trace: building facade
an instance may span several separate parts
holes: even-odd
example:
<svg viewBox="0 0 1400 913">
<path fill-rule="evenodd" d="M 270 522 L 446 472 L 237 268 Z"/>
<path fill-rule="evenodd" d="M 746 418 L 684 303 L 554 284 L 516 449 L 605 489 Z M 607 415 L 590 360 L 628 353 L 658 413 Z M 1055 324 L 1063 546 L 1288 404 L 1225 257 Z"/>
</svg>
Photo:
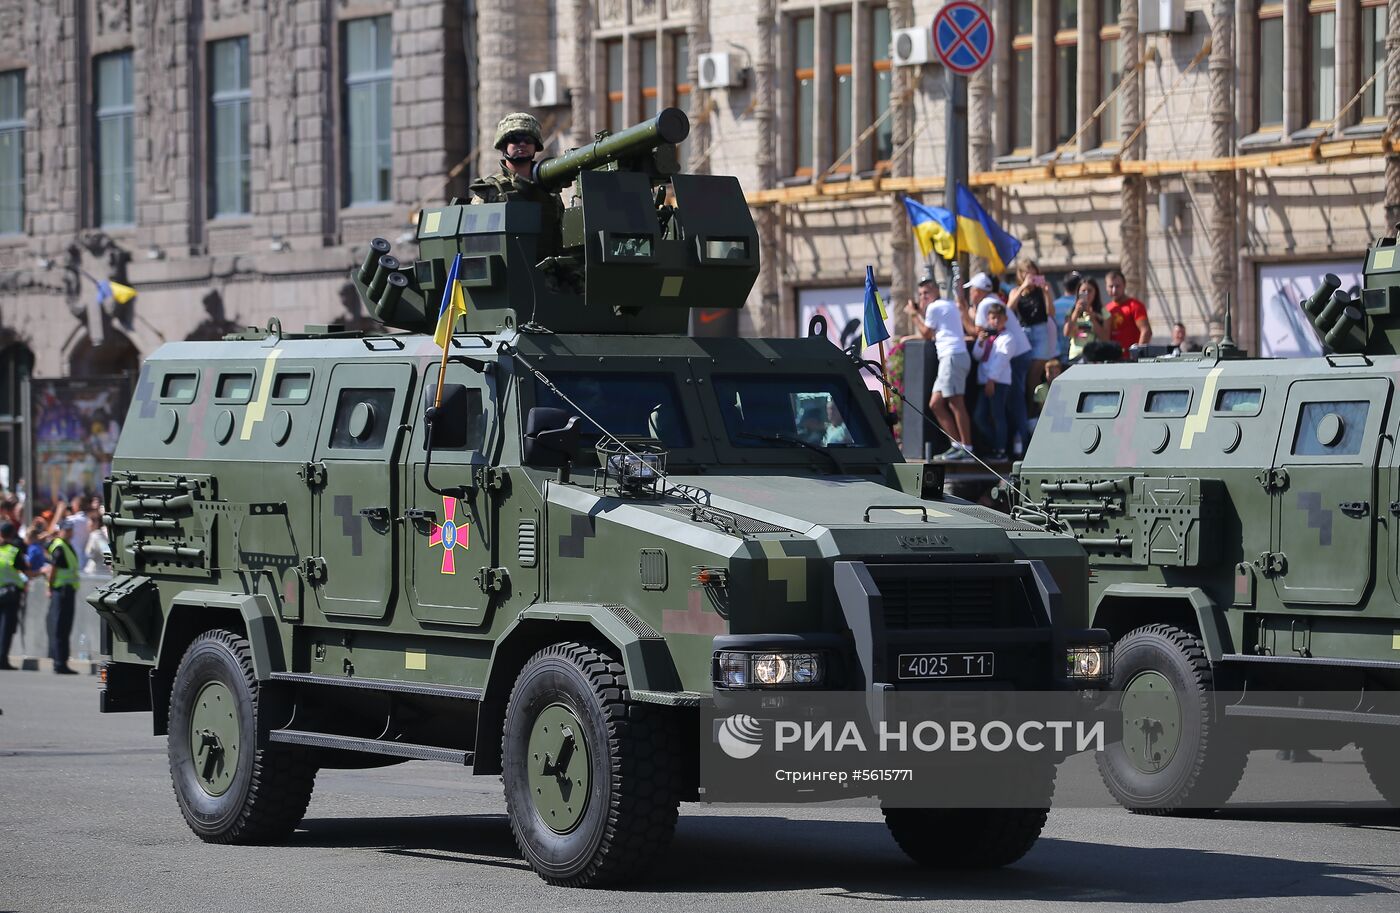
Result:
<svg viewBox="0 0 1400 913">
<path fill-rule="evenodd" d="M 54 0 L 0 0 L 0 339 L 6 361 L 44 378 L 128 373 L 164 339 L 207 338 L 278 315 L 285 326 L 364 320 L 344 278 L 376 234 L 411 254 L 413 215 L 421 205 L 464 193 L 470 178 L 496 166 L 490 140 L 496 118 L 509 110 L 534 109 L 555 152 L 674 104 L 691 113 L 692 134 L 682 151 L 690 169 L 737 175 L 747 188 L 765 243 L 763 272 L 741 320 L 741 332 L 795 335 L 811 307 L 848 300 L 869 263 L 898 302 L 922 267 L 898 199 L 906 193 L 942 202 L 947 79 L 938 63 L 911 64 L 892 47 L 900 29 L 929 25 L 942 0 Z M 1291 345 L 1278 303 L 1324 266 L 1353 271 L 1368 242 L 1400 216 L 1400 176 L 1393 145 L 1400 102 L 1400 0 L 1186 0 L 1178 32 L 1157 29 L 1136 0 L 986 0 L 997 34 L 992 64 L 971 80 L 967 145 L 973 186 L 986 206 L 1048 272 L 1121 268 L 1163 332 L 1177 319 L 1200 338 L 1231 303 L 1244 344 L 1282 353 Z M 703 53 L 727 54 L 731 84 L 703 89 L 699 61 Z M 531 109 L 533 74 L 556 73 L 560 92 Z M 136 288 L 136 299 L 122 302 L 109 282 Z"/>
</svg>

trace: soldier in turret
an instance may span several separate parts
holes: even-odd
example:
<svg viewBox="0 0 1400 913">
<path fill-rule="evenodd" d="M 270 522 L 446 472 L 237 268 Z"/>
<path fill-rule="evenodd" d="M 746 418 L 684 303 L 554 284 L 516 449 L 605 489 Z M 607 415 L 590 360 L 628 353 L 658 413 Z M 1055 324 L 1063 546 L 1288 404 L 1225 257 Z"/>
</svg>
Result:
<svg viewBox="0 0 1400 913">
<path fill-rule="evenodd" d="M 544 147 L 540 124 L 534 116 L 523 112 L 514 112 L 502 118 L 496 127 L 494 147 L 502 153 L 500 172 L 479 178 L 470 185 L 473 203 L 495 203 L 511 201 L 536 202 L 542 204 L 544 224 L 543 238 L 556 239 L 563 206 L 560 197 L 535 181 L 533 176 L 534 160 Z M 551 243 L 546 246 L 552 249 L 555 245 Z"/>
</svg>

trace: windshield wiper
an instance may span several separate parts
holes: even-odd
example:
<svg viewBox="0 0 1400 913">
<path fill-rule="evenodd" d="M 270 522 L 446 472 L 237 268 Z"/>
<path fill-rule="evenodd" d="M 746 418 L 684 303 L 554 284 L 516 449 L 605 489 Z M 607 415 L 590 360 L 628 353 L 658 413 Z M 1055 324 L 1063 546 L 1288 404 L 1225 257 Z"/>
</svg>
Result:
<svg viewBox="0 0 1400 913">
<path fill-rule="evenodd" d="M 764 434 L 747 431 L 738 431 L 735 436 L 737 437 L 804 447 L 829 459 L 835 471 L 840 474 L 844 474 L 844 468 L 837 457 L 827 449 L 795 437 L 778 434 Z"/>
</svg>

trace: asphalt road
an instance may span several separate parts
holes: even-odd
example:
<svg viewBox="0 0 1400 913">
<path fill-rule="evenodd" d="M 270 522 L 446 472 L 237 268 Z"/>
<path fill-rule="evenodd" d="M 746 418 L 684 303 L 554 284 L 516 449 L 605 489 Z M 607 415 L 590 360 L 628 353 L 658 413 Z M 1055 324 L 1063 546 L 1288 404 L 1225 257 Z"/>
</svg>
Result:
<svg viewBox="0 0 1400 913">
<path fill-rule="evenodd" d="M 577 891 L 548 887 L 530 873 L 513 846 L 496 777 L 475 778 L 450 765 L 416 762 L 374 771 L 322 771 L 304 826 L 286 844 L 270 848 L 203 845 L 185 828 L 170 790 L 163 739 L 151 738 L 147 714 L 98 715 L 94 678 L 0 671 L 0 911 L 276 911 L 505 910 L 556 911 L 874 910 L 879 902 L 910 901 L 941 910 L 1114 910 L 1130 908 L 1237 911 L 1397 910 L 1400 900 L 1400 814 L 1374 803 L 1342 810 L 1306 799 L 1308 778 L 1364 779 L 1355 758 L 1336 752 L 1326 764 L 1296 765 L 1301 805 L 1289 808 L 1250 793 L 1248 772 L 1238 804 L 1211 817 L 1153 819 L 1110 808 L 1056 809 L 1038 846 L 1016 866 L 999 872 L 951 876 L 917 869 L 895 848 L 876 811 L 863 808 L 788 810 L 685 805 L 673 848 L 648 881 L 625 891 Z"/>
</svg>

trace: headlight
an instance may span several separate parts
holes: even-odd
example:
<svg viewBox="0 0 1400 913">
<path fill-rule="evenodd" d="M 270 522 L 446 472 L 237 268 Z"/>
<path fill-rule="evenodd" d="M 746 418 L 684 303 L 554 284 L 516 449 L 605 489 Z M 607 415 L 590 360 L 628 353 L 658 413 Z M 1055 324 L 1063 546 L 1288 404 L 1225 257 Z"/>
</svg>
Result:
<svg viewBox="0 0 1400 913">
<path fill-rule="evenodd" d="M 738 689 L 803 686 L 816 686 L 823 683 L 825 670 L 825 656 L 815 652 L 793 653 L 753 653 L 724 651 L 716 654 L 716 685 L 723 688 Z"/>
<path fill-rule="evenodd" d="M 1108 646 L 1083 646 L 1068 648 L 1066 674 L 1070 679 L 1107 679 L 1110 671 L 1110 655 Z"/>
</svg>

